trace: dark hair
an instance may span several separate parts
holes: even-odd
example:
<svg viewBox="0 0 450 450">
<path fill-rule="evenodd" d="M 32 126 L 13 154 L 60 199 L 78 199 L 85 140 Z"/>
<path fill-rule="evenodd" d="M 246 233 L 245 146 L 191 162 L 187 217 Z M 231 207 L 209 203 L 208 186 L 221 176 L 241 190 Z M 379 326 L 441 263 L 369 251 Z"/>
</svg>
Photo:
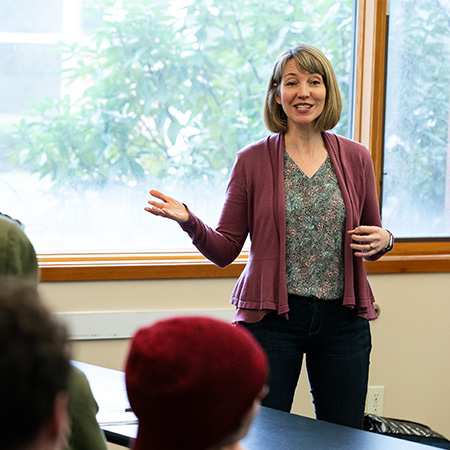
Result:
<svg viewBox="0 0 450 450">
<path fill-rule="evenodd" d="M 326 97 L 324 109 L 321 115 L 315 120 L 315 127 L 320 131 L 328 130 L 334 128 L 340 119 L 342 104 L 336 76 L 330 62 L 322 52 L 313 46 L 305 44 L 298 44 L 280 54 L 275 62 L 268 84 L 265 97 L 263 118 L 266 126 L 269 130 L 275 133 L 285 133 L 287 130 L 287 117 L 281 106 L 277 103 L 276 99 L 279 89 L 286 64 L 291 60 L 295 61 L 299 70 L 311 73 L 317 73 L 321 75 L 324 81 L 326 89 Z"/>
<path fill-rule="evenodd" d="M 55 399 L 58 393 L 68 391 L 70 363 L 67 345 L 67 330 L 53 318 L 48 310 L 42 305 L 36 288 L 12 279 L 0 278 L 0 397 L 1 401 L 0 418 L 0 433 L 3 449 L 8 450 L 17 449 L 31 442 L 50 418 L 53 412 Z"/>
</svg>

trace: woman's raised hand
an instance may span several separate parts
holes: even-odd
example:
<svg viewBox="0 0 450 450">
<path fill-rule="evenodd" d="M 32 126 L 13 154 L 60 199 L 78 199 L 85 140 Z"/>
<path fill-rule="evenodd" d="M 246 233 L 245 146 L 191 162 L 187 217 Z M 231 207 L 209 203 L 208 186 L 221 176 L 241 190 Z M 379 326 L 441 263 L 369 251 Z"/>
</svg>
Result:
<svg viewBox="0 0 450 450">
<path fill-rule="evenodd" d="M 151 190 L 149 194 L 162 201 L 148 200 L 149 207 L 144 208 L 146 211 L 156 216 L 159 216 L 171 219 L 181 223 L 182 222 L 186 222 L 188 220 L 189 214 L 185 205 L 174 199 L 165 195 L 160 192 L 156 190 Z"/>
</svg>

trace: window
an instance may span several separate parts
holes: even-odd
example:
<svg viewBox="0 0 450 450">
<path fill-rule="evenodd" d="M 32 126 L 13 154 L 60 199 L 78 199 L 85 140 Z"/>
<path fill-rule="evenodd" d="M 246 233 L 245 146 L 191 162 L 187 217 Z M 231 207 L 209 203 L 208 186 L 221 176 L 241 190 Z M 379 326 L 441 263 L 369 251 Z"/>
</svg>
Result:
<svg viewBox="0 0 450 450">
<path fill-rule="evenodd" d="M 388 17 L 389 3 L 397 12 L 399 5 L 406 7 L 401 13 L 408 22 L 415 23 L 418 27 L 417 32 L 422 34 L 424 23 L 413 22 L 416 18 L 408 6 L 421 11 L 421 18 L 433 3 L 433 7 L 447 5 L 443 1 L 423 2 L 414 6 L 414 1 L 389 2 L 385 0 L 359 0 L 358 17 L 359 22 L 358 37 L 358 60 L 355 106 L 355 138 L 366 144 L 371 150 L 377 179 L 380 186 L 383 175 L 383 158 L 389 155 L 383 155 L 384 139 L 385 110 L 391 108 L 390 103 L 385 104 L 386 70 L 389 65 L 387 50 L 389 41 L 388 30 L 394 27 L 388 27 Z M 444 237 L 424 238 L 402 237 L 401 231 L 393 251 L 375 263 L 367 263 L 366 268 L 369 273 L 409 273 L 432 272 L 450 272 L 450 240 Z M 430 21 L 426 26 L 427 34 L 432 33 L 437 24 L 429 15 Z M 386 185 L 383 186 L 384 194 L 381 198 L 391 195 L 397 195 L 396 191 L 390 194 Z M 411 219 L 407 210 L 402 220 L 407 223 Z M 401 36 L 401 45 L 406 45 L 406 36 Z M 435 179 L 429 178 L 429 182 L 433 183 Z M 389 43 L 398 48 L 397 43 Z M 387 223 L 385 219 L 384 226 L 389 227 Z M 413 51 L 420 52 L 420 47 Z M 418 48 L 423 44 L 419 41 Z M 391 124 L 386 124 L 388 130 Z M 386 214 L 390 211 L 385 209 Z"/>
<path fill-rule="evenodd" d="M 388 47 L 384 143 L 384 166 L 382 180 L 382 216 L 384 225 L 400 238 L 437 238 L 450 237 L 450 74 L 450 7 L 449 1 L 410 0 L 390 2 L 388 37 Z"/>
<path fill-rule="evenodd" d="M 189 204 L 195 212 L 213 227 L 218 218 L 226 184 L 237 151 L 249 143 L 267 135 L 261 117 L 266 82 L 273 62 L 280 51 L 298 42 L 308 42 L 322 49 L 330 59 L 336 71 L 344 103 L 343 116 L 335 132 L 350 136 L 352 123 L 353 61 L 355 0 L 311 2 L 211 0 L 129 0 L 5 0 L 0 7 L 0 42 L 4 62 L 1 67 L 0 130 L 2 137 L 0 164 L 0 192 L 2 211 L 20 219 L 37 249 L 43 267 L 60 264 L 82 266 L 91 265 L 90 274 L 83 272 L 81 278 L 89 278 L 99 266 L 160 265 L 162 259 L 178 258 L 181 252 L 189 250 L 185 261 L 200 261 L 186 235 L 172 222 L 153 219 L 143 211 L 150 188 L 156 188 Z M 131 270 L 125 277 L 141 276 Z M 116 277 L 112 268 L 108 276 Z"/>
</svg>

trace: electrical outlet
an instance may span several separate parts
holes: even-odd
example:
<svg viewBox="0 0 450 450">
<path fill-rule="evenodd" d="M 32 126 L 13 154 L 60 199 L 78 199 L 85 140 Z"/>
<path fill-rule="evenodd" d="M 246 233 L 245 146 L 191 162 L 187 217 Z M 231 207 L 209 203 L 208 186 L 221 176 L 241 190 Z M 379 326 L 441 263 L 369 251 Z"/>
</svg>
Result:
<svg viewBox="0 0 450 450">
<path fill-rule="evenodd" d="M 383 414 L 384 392 L 384 386 L 369 386 L 368 389 L 366 408 L 366 412 L 369 414 L 373 414 L 381 416 Z"/>
</svg>

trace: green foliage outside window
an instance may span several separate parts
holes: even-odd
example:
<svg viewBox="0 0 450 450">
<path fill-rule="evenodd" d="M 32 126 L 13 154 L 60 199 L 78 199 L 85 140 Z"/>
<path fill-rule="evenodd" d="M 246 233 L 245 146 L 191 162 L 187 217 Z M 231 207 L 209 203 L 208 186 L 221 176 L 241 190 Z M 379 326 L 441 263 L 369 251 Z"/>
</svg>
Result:
<svg viewBox="0 0 450 450">
<path fill-rule="evenodd" d="M 25 165 L 41 176 L 49 178 L 58 186 L 71 187 L 76 190 L 120 184 L 132 186 L 145 180 L 158 179 L 218 181 L 227 179 L 237 151 L 246 145 L 268 134 L 261 120 L 266 83 L 274 60 L 281 51 L 299 42 L 306 42 L 321 48 L 331 60 L 337 74 L 345 110 L 336 131 L 347 136 L 349 99 L 351 84 L 353 17 L 353 0 L 324 0 L 317 2 L 294 2 L 274 0 L 223 0 L 172 2 L 142 0 L 124 1 L 119 9 L 114 0 L 91 0 L 85 2 L 85 23 L 90 25 L 87 35 L 75 44 L 61 44 L 60 48 L 64 61 L 62 75 L 68 93 L 60 99 L 46 99 L 33 105 L 31 112 L 16 125 L 11 163 L 17 166 Z"/>
<path fill-rule="evenodd" d="M 447 160 L 450 154 L 449 129 L 450 109 L 450 6 L 447 0 L 399 0 L 391 3 L 389 31 L 388 66 L 386 108 L 384 181 L 383 186 L 383 220 L 385 225 L 400 237 L 450 236 L 450 223 L 445 223 L 446 172 Z"/>
</svg>

